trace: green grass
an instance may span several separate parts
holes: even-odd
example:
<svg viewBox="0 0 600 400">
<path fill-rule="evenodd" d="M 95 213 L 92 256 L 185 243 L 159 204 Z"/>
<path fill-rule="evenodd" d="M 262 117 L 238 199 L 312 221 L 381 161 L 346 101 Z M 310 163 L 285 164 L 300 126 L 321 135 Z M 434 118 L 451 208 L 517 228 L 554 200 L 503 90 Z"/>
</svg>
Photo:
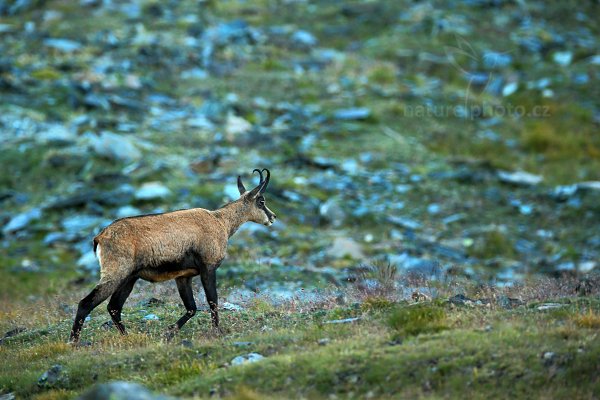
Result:
<svg viewBox="0 0 600 400">
<path fill-rule="evenodd" d="M 440 302 L 384 306 L 323 308 L 315 311 L 294 311 L 287 307 L 254 307 L 242 312 L 221 312 L 225 334 L 217 335 L 209 328 L 209 315 L 202 313 L 189 323 L 172 343 L 162 340 L 163 330 L 183 311 L 170 302 L 152 307 L 151 311 L 161 317 L 160 321 L 142 321 L 139 307 L 126 307 L 125 319 L 130 335 L 121 338 L 114 329 L 107 332 L 102 325 L 108 318 L 104 309 L 95 311 L 83 331 L 83 340 L 92 340 L 91 347 L 73 348 L 65 343 L 71 321 L 66 317 L 52 317 L 46 321 L 32 313 L 28 330 L 4 341 L 0 348 L 3 363 L 0 367 L 0 392 L 14 392 L 18 397 L 71 398 L 96 382 L 123 379 L 139 382 L 157 391 L 187 398 L 209 398 L 211 391 L 223 396 L 262 395 L 291 398 L 326 398 L 332 395 L 384 398 L 391 396 L 430 398 L 465 396 L 471 398 L 545 398 L 549 396 L 589 398 L 600 389 L 597 360 L 600 354 L 597 332 L 600 304 L 597 298 L 569 299 L 563 308 L 555 312 L 538 311 L 535 305 L 505 311 L 497 307 L 454 308 Z M 41 387 L 36 383 L 41 374 L 55 364 L 64 366 L 64 378 L 54 385 Z M 233 357 L 255 351 L 267 358 L 252 364 L 229 366 Z M 328 320 L 358 315 L 359 321 L 340 325 L 323 323 Z M 5 314 L 0 320 L 3 330 L 8 326 Z M 251 342 L 246 347 L 237 347 L 234 342 Z M 182 339 L 189 340 L 189 345 L 181 346 Z"/>
</svg>

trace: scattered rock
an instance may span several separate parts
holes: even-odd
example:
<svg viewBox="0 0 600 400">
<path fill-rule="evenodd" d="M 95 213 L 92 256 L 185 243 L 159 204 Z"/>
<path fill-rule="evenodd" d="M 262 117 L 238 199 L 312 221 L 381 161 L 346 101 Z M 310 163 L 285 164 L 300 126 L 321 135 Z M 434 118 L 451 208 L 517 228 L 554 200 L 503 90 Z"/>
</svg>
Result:
<svg viewBox="0 0 600 400">
<path fill-rule="evenodd" d="M 143 184 L 140 188 L 136 190 L 134 195 L 137 200 L 141 200 L 145 201 L 150 200 L 163 199 L 169 197 L 171 193 L 170 189 L 166 187 L 166 186 L 159 182 L 148 182 Z"/>
<path fill-rule="evenodd" d="M 333 320 L 326 321 L 323 323 L 328 324 L 343 324 L 355 322 L 361 319 L 360 317 L 354 317 L 352 318 L 347 318 L 345 319 Z"/>
<path fill-rule="evenodd" d="M 100 226 L 108 221 L 104 219 L 93 215 L 79 214 L 81 215 L 75 215 L 69 216 L 63 219 L 61 223 L 63 229 L 69 234 L 76 234 L 84 232 L 87 234 L 95 228 L 101 227 Z"/>
<path fill-rule="evenodd" d="M 17 335 L 26 331 L 27 329 L 24 327 L 17 327 L 8 331 L 4 334 L 3 338 L 9 338 Z"/>
<path fill-rule="evenodd" d="M 441 264 L 436 260 L 411 256 L 408 252 L 404 252 L 398 255 L 393 254 L 388 256 L 388 260 L 391 264 L 396 266 L 402 273 L 410 275 L 430 278 L 440 276 L 442 272 Z"/>
<path fill-rule="evenodd" d="M 319 209 L 319 213 L 322 218 L 331 223 L 334 227 L 338 227 L 342 225 L 346 217 L 346 215 L 343 209 L 339 203 L 339 199 L 333 197 L 330 198 L 320 205 Z"/>
<path fill-rule="evenodd" d="M 249 353 L 249 354 L 238 356 L 233 359 L 232 358 L 231 365 L 233 366 L 256 362 L 261 360 L 265 358 L 265 357 L 260 354 L 256 353 Z"/>
<path fill-rule="evenodd" d="M 328 338 L 322 338 L 318 340 L 318 345 L 323 346 L 324 346 L 330 343 L 331 340 Z"/>
<path fill-rule="evenodd" d="M 43 142 L 50 144 L 67 145 L 75 143 L 77 137 L 75 133 L 71 130 L 60 124 L 53 124 L 48 126 L 46 130 L 42 132 L 38 135 L 38 139 Z"/>
<path fill-rule="evenodd" d="M 497 171 L 498 178 L 503 182 L 519 186 L 534 186 L 539 184 L 543 179 L 543 177 L 526 172 L 522 171 L 511 172 L 507 171 Z"/>
<path fill-rule="evenodd" d="M 150 390 L 140 384 L 122 381 L 113 381 L 113 382 L 98 384 L 93 387 L 80 396 L 77 400 L 168 400 L 173 398 L 162 395 L 152 393 Z"/>
<path fill-rule="evenodd" d="M 233 346 L 238 347 L 248 347 L 252 345 L 254 343 L 252 342 L 241 342 L 237 341 L 239 342 L 232 342 Z"/>
<path fill-rule="evenodd" d="M 223 309 L 229 311 L 243 311 L 244 309 L 243 307 L 237 304 L 232 303 L 228 302 L 224 302 L 221 307 Z"/>
<path fill-rule="evenodd" d="M 307 47 L 308 48 L 316 46 L 318 42 L 317 38 L 314 35 L 307 31 L 302 30 L 298 30 L 292 34 L 291 39 L 294 43 L 303 47 Z"/>
<path fill-rule="evenodd" d="M 546 303 L 539 305 L 537 308 L 538 311 L 543 311 L 560 308 L 564 306 L 565 306 L 565 304 L 557 303 Z"/>
<path fill-rule="evenodd" d="M 416 230 L 421 228 L 421 223 L 412 219 L 404 217 L 398 216 L 389 216 L 388 221 L 394 224 L 403 228 L 412 230 Z"/>
<path fill-rule="evenodd" d="M 505 309 L 512 309 L 521 306 L 525 304 L 522 300 L 514 298 L 509 298 L 508 296 L 502 295 L 497 298 L 497 304 L 501 307 Z"/>
<path fill-rule="evenodd" d="M 42 209 L 37 207 L 36 207 L 15 216 L 7 223 L 3 229 L 3 234 L 8 234 L 16 232 L 28 227 L 31 222 L 35 220 L 40 219 L 42 215 Z"/>
<path fill-rule="evenodd" d="M 144 316 L 143 319 L 147 321 L 153 321 L 161 319 L 156 315 L 154 314 L 148 314 Z"/>
<path fill-rule="evenodd" d="M 51 367 L 48 371 L 44 372 L 38 380 L 38 386 L 48 388 L 54 387 L 59 384 L 63 383 L 67 380 L 67 376 L 62 365 L 56 364 Z"/>
<path fill-rule="evenodd" d="M 368 119 L 371 115 L 371 111 L 367 108 L 361 107 L 359 108 L 355 108 L 341 109 L 337 110 L 334 114 L 335 119 L 348 121 L 351 120 L 363 120 Z"/>
<path fill-rule="evenodd" d="M 363 259 L 365 258 L 364 254 L 362 250 L 362 246 L 357 242 L 350 238 L 344 237 L 335 237 L 333 244 L 327 251 L 327 255 L 334 258 L 342 258 L 347 256 L 356 259 Z"/>
<path fill-rule="evenodd" d="M 142 155 L 140 151 L 130 138 L 107 131 L 103 131 L 100 135 L 87 135 L 94 152 L 101 156 L 117 161 L 128 162 L 139 160 Z"/>
<path fill-rule="evenodd" d="M 428 295 L 424 293 L 417 291 L 413 291 L 411 298 L 414 302 L 418 302 L 429 301 L 431 300 L 431 297 Z"/>
<path fill-rule="evenodd" d="M 513 94 L 517 91 L 519 87 L 518 82 L 508 82 L 502 89 L 502 95 L 505 97 L 507 97 Z"/>
<path fill-rule="evenodd" d="M 150 297 L 139 302 L 138 305 L 142 307 L 145 307 L 163 305 L 165 301 L 154 297 Z"/>
<path fill-rule="evenodd" d="M 243 134 L 247 132 L 252 128 L 252 124 L 243 118 L 235 115 L 233 113 L 229 113 L 226 120 L 225 127 L 225 132 L 228 138 L 231 140 L 236 136 Z"/>
<path fill-rule="evenodd" d="M 545 361 L 552 361 L 556 356 L 557 355 L 553 352 L 549 351 L 542 353 L 542 359 Z"/>
<path fill-rule="evenodd" d="M 554 62 L 559 65 L 565 67 L 571 64 L 573 57 L 573 53 L 569 51 L 562 51 L 558 52 L 555 52 L 552 57 Z"/>
<path fill-rule="evenodd" d="M 66 53 L 70 53 L 78 50 L 83 46 L 78 42 L 69 39 L 53 38 L 49 38 L 44 40 L 44 45 Z"/>
<path fill-rule="evenodd" d="M 485 67 L 490 69 L 497 68 L 504 68 L 510 66 L 512 62 L 512 56 L 508 53 L 504 53 L 492 51 L 488 51 L 483 54 L 483 63 Z"/>
<path fill-rule="evenodd" d="M 115 216 L 117 218 L 123 218 L 132 216 L 136 216 L 141 214 L 141 212 L 138 208 L 128 205 L 126 205 L 121 207 L 116 211 Z"/>
<path fill-rule="evenodd" d="M 483 305 L 484 303 L 483 301 L 479 300 L 474 300 L 469 298 L 462 294 L 458 294 L 453 296 L 448 299 L 448 303 L 460 306 L 468 306 Z"/>
</svg>

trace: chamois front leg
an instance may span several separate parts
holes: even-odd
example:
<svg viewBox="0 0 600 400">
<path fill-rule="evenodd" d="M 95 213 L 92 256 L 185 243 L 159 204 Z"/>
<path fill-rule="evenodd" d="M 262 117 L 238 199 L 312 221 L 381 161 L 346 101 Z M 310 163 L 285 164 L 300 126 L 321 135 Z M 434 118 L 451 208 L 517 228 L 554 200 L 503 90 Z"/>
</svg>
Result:
<svg viewBox="0 0 600 400">
<path fill-rule="evenodd" d="M 170 326 L 166 334 L 167 340 L 172 339 L 179 330 L 196 314 L 197 308 L 193 294 L 192 277 L 183 277 L 175 279 L 180 296 L 186 309 L 186 313 L 173 325 Z"/>
<path fill-rule="evenodd" d="M 218 300 L 216 282 L 216 267 L 212 268 L 208 267 L 205 271 L 201 272 L 201 279 L 205 293 L 207 301 L 209 305 L 211 314 L 211 319 L 214 327 L 220 332 L 221 330 L 219 327 L 218 304 Z"/>
</svg>

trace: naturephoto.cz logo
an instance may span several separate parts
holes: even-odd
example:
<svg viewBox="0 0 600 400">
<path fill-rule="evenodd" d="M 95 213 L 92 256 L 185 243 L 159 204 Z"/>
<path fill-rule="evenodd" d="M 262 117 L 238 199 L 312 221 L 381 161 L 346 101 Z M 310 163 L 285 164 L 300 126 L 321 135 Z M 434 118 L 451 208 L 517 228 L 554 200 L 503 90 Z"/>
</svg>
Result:
<svg viewBox="0 0 600 400">
<path fill-rule="evenodd" d="M 527 106 L 510 102 L 509 98 L 519 90 L 519 82 L 514 78 L 500 75 L 496 71 L 509 66 L 512 61 L 511 52 L 486 52 L 482 54 L 476 51 L 467 40 L 457 35 L 456 40 L 457 46 L 448 46 L 444 48 L 448 63 L 457 70 L 466 83 L 461 103 L 452 105 L 446 104 L 436 104 L 432 101 L 416 105 L 404 105 L 403 114 L 408 117 L 452 117 L 470 119 L 485 117 L 545 118 L 550 116 L 550 109 L 547 105 L 537 104 Z"/>
</svg>

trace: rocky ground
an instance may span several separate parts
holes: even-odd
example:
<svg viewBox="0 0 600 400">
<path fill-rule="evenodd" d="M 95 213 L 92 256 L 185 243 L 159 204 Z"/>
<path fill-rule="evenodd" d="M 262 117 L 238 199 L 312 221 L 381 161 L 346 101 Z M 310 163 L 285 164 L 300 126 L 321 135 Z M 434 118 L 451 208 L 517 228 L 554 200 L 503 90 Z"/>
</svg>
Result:
<svg viewBox="0 0 600 400">
<path fill-rule="evenodd" d="M 311 302 L 293 300 L 274 306 L 259 296 L 237 307 L 225 305 L 222 314 L 224 333 L 211 332 L 209 313 L 203 312 L 188 323 L 171 343 L 164 340 L 165 329 L 185 311 L 172 300 L 134 296 L 123 315 L 130 335 L 121 338 L 105 313 L 94 314 L 84 330 L 81 347 L 74 349 L 63 340 L 71 322 L 57 301 L 33 304 L 17 311 L 28 315 L 1 340 L 0 353 L 4 361 L 0 366 L 0 388 L 8 393 L 5 398 L 63 399 L 80 396 L 84 399 L 162 399 L 166 395 L 184 398 L 224 398 L 247 399 L 280 398 L 556 398 L 595 399 L 600 392 L 600 339 L 600 305 L 597 288 L 587 296 L 575 298 L 569 296 L 569 283 L 547 280 L 508 290 L 470 285 L 438 285 L 435 301 L 423 293 L 413 297 L 419 302 L 394 301 L 395 290 L 374 291 L 363 288 L 348 289 L 343 295 L 328 293 Z M 19 320 L 16 312 L 3 317 Z M 459 288 L 463 293 L 451 296 Z"/>
<path fill-rule="evenodd" d="M 415 289 L 435 298 L 440 296 L 433 282 L 472 282 L 501 289 L 548 277 L 596 281 L 600 248 L 600 64 L 598 6 L 595 2 L 551 4 L 539 1 L 351 1 L 190 1 L 0 0 L 0 142 L 3 171 L 0 175 L 1 328 L 8 332 L 27 324 L 27 311 L 34 305 L 57 302 L 64 322 L 70 318 L 75 304 L 97 279 L 98 265 L 92 252 L 91 237 L 112 220 L 125 216 L 193 207 L 215 208 L 237 195 L 235 179 L 239 173 L 249 182 L 251 169 L 269 167 L 273 175 L 267 199 L 279 218 L 271 228 L 248 224 L 232 239 L 229 256 L 219 272 L 219 288 L 233 308 L 261 298 L 269 307 L 279 307 L 291 300 L 306 303 L 323 300 L 323 292 L 343 294 L 355 286 L 377 291 L 381 285 L 394 287 L 392 303 L 409 299 Z M 139 287 L 135 293 L 149 293 L 176 303 L 171 284 Z M 5 382 L 2 391 L 17 388 Z M 567 288 L 575 296 L 576 282 Z"/>
</svg>

